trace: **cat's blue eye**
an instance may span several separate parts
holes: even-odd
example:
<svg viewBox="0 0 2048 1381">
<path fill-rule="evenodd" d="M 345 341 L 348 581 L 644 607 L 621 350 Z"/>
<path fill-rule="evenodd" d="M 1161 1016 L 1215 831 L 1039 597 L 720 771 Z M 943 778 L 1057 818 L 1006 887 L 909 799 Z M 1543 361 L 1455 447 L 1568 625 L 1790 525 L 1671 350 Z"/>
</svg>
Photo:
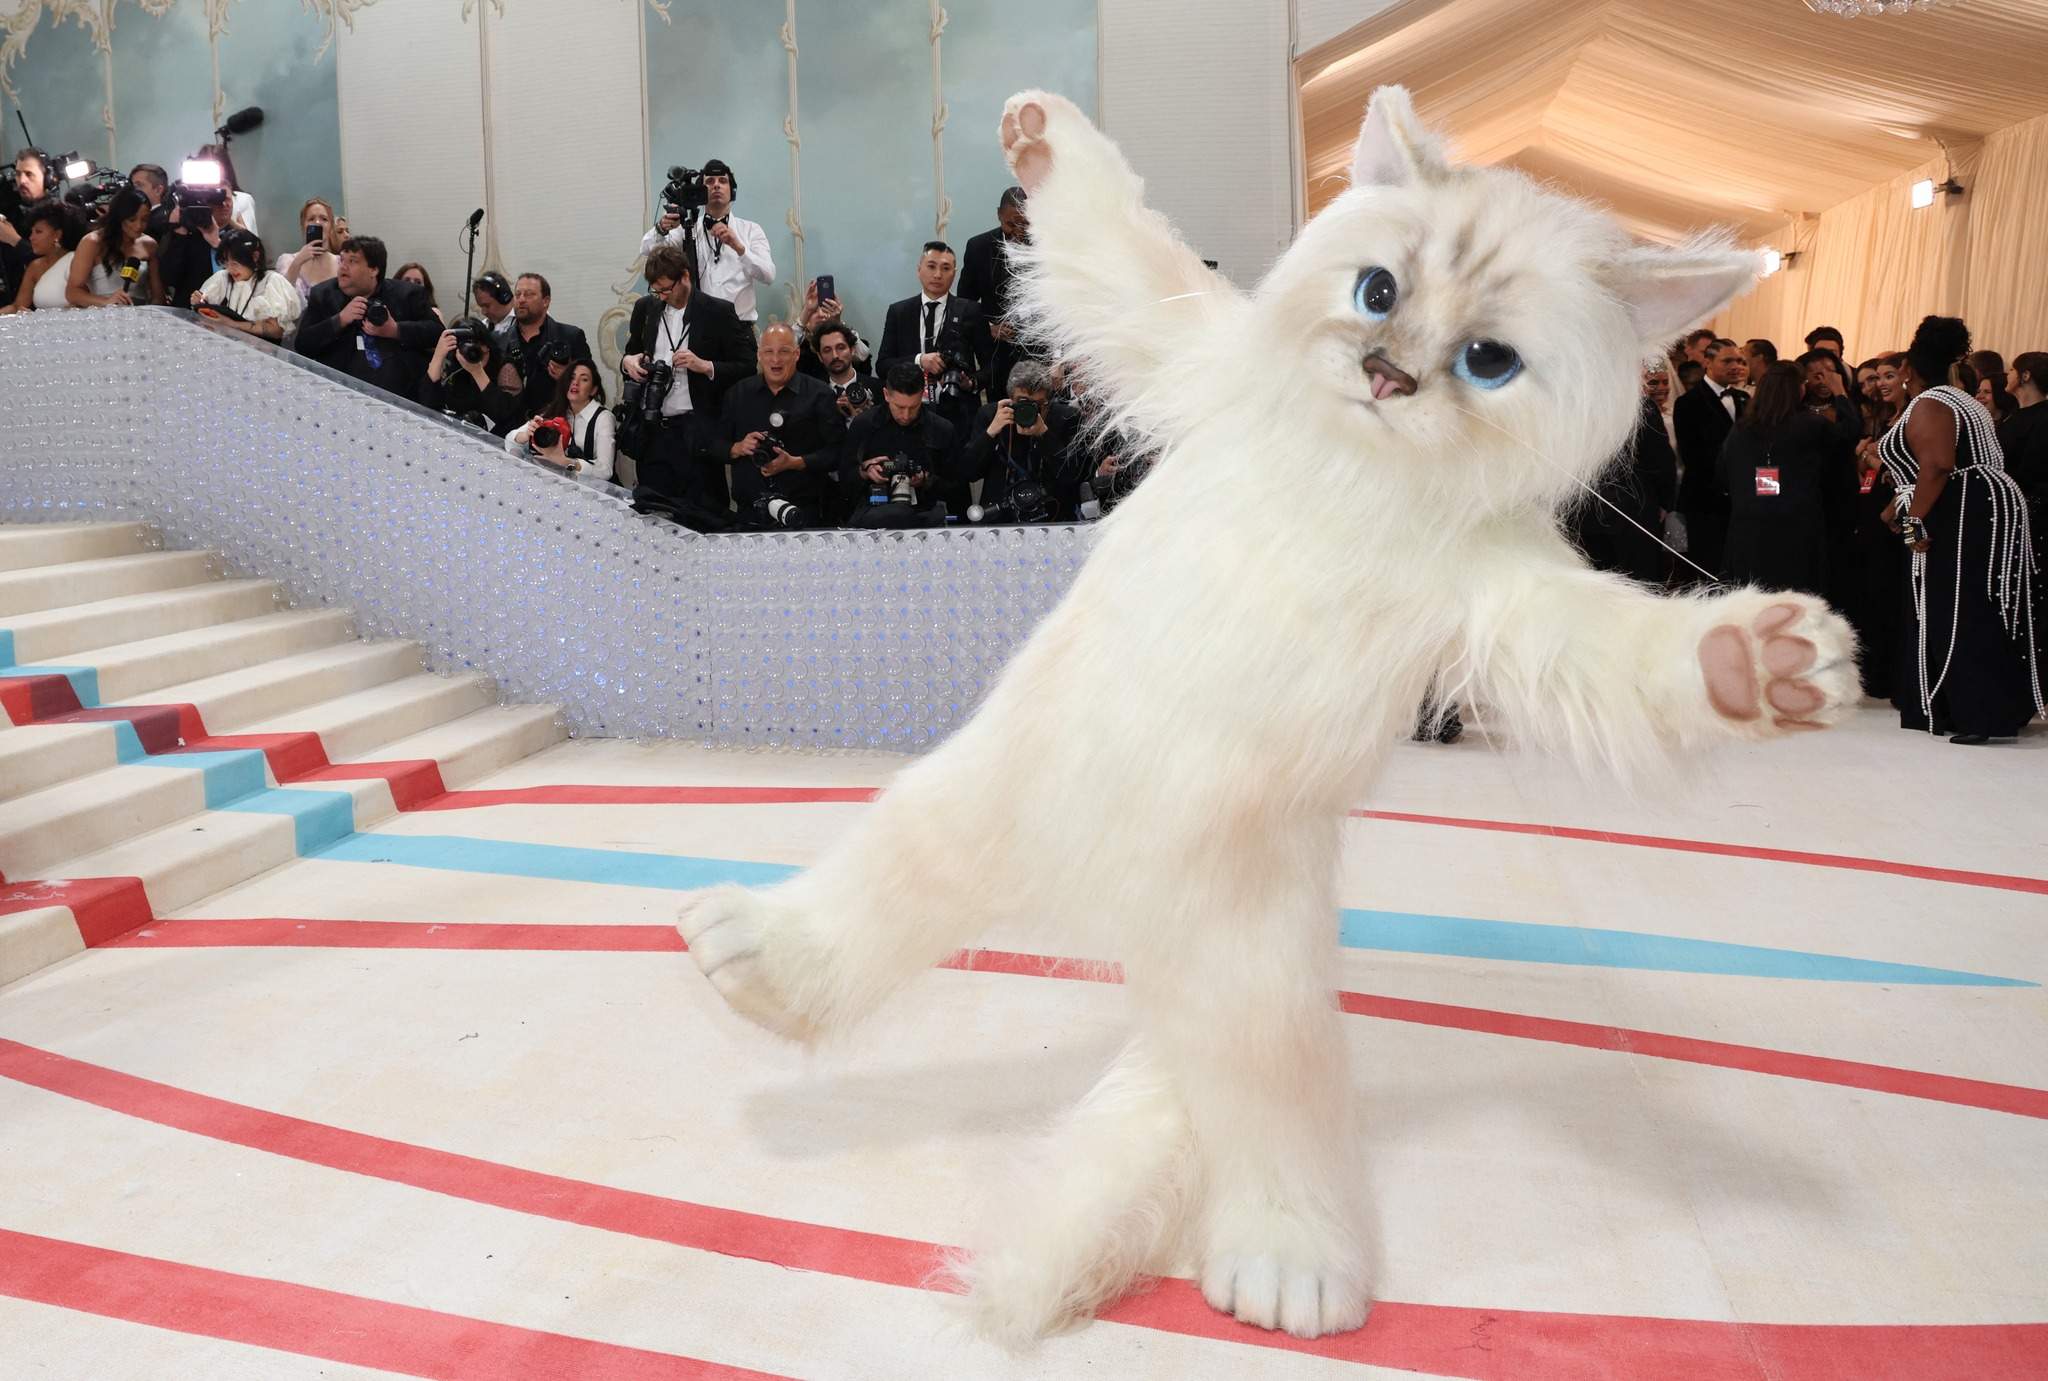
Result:
<svg viewBox="0 0 2048 1381">
<path fill-rule="evenodd" d="M 1500 388 L 1514 378 L 1522 370 L 1523 362 L 1517 352 L 1505 343 L 1489 340 L 1473 340 L 1461 349 L 1453 363 L 1453 374 L 1477 388 L 1488 390 Z"/>
<path fill-rule="evenodd" d="M 1398 297 L 1398 287 L 1394 274 L 1382 267 L 1373 267 L 1360 272 L 1355 289 L 1354 300 L 1357 311 L 1372 320 L 1383 320 L 1391 313 Z"/>
</svg>

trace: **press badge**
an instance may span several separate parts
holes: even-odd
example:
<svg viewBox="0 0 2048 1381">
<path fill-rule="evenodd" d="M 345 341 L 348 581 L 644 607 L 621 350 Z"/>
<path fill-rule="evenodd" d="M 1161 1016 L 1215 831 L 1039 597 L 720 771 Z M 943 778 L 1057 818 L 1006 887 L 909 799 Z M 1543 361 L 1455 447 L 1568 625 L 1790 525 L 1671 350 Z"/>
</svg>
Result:
<svg viewBox="0 0 2048 1381">
<path fill-rule="evenodd" d="M 1776 467 L 1757 467 L 1755 471 L 1755 491 L 1758 496 L 1776 496 L 1781 494 L 1780 469 Z"/>
</svg>

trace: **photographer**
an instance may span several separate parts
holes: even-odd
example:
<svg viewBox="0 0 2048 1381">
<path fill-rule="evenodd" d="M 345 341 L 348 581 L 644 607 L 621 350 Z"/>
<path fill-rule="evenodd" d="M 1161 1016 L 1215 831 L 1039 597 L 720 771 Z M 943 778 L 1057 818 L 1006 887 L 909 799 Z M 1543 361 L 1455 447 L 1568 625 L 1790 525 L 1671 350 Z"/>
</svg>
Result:
<svg viewBox="0 0 2048 1381">
<path fill-rule="evenodd" d="M 648 255 L 645 270 L 650 290 L 633 308 L 622 372 L 631 383 L 621 409 L 634 408 L 652 414 L 653 430 L 635 454 L 641 486 L 697 508 L 703 521 L 729 523 L 729 502 L 724 458 L 712 452 L 717 436 L 716 410 L 728 388 L 754 371 L 751 332 L 739 322 L 730 303 L 695 292 L 689 261 L 679 249 L 660 244 Z"/>
<path fill-rule="evenodd" d="M 167 171 L 158 164 L 137 164 L 129 173 L 128 180 L 146 199 L 151 209 L 148 232 L 160 241 L 168 236 L 172 206 L 169 199 L 170 180 Z"/>
<path fill-rule="evenodd" d="M 606 481 L 614 479 L 616 422 L 604 406 L 604 391 L 595 364 L 586 358 L 572 363 L 562 376 L 546 412 L 513 431 L 507 439 L 507 449 L 516 454 L 532 456 L 566 472 Z"/>
<path fill-rule="evenodd" d="M 694 233 L 695 274 L 701 293 L 731 303 L 739 320 L 750 324 L 758 320 L 755 286 L 772 282 L 776 272 L 765 233 L 759 224 L 731 214 L 731 205 L 738 183 L 724 160 L 707 159 L 700 175 L 704 197 L 701 222 Z M 681 249 L 690 237 L 680 208 L 666 202 L 655 226 L 642 238 L 642 254 L 649 254 L 660 242 Z"/>
<path fill-rule="evenodd" d="M 234 328 L 276 343 L 296 326 L 302 307 L 298 294 L 282 276 L 269 268 L 262 240 L 252 234 L 231 226 L 221 234 L 221 250 L 226 266 L 207 280 L 189 301 L 203 315 L 212 314 Z"/>
<path fill-rule="evenodd" d="M 223 235 L 233 228 L 232 202 L 224 198 L 217 205 L 204 205 L 185 200 L 190 191 L 174 186 L 168 220 L 169 233 L 162 250 L 163 300 L 174 306 L 187 306 L 193 295 L 226 266 L 222 249 Z"/>
<path fill-rule="evenodd" d="M 1072 520 L 1074 495 L 1083 476 L 1070 454 L 1074 420 L 1068 409 L 1054 404 L 1049 369 L 1028 359 L 1013 366 L 1008 397 L 982 408 L 963 448 L 959 477 L 961 484 L 982 480 L 979 507 L 991 511 L 985 520 L 1018 523 Z"/>
<path fill-rule="evenodd" d="M 814 359 L 820 368 L 817 376 L 831 389 L 836 408 L 844 418 L 851 419 L 874 405 L 880 399 L 881 389 L 879 383 L 858 358 L 859 339 L 856 333 L 842 321 L 835 318 L 827 320 L 813 330 L 808 342 L 807 358 Z"/>
<path fill-rule="evenodd" d="M 502 363 L 494 331 L 480 317 L 461 318 L 440 334 L 417 396 L 420 404 L 469 419 L 480 415 L 492 431 L 503 434 L 519 416 L 519 392 L 502 387 L 499 374 Z"/>
<path fill-rule="evenodd" d="M 519 382 L 521 411 L 528 416 L 537 414 L 554 395 L 559 381 L 573 361 L 592 357 L 584 331 L 550 317 L 551 285 L 538 273 L 525 273 L 516 278 L 512 304 L 512 327 L 502 335 L 501 345 L 510 370 L 501 372 L 501 385 L 510 386 L 515 371 Z"/>
<path fill-rule="evenodd" d="M 0 206 L 0 274 L 9 284 L 18 284 L 30 260 L 35 257 L 27 242 L 31 212 L 42 203 L 55 200 L 58 173 L 49 154 L 31 145 L 19 151 L 13 159 L 14 175 L 12 186 L 0 187 L 6 194 L 5 204 Z"/>
<path fill-rule="evenodd" d="M 837 497 L 832 475 L 847 428 L 828 386 L 796 371 L 799 350 L 795 330 L 787 324 L 773 323 L 762 332 L 758 347 L 758 373 L 735 384 L 724 399 L 720 438 L 731 467 L 731 492 L 743 526 L 815 527 L 827 525 Z"/>
<path fill-rule="evenodd" d="M 381 239 L 358 235 L 339 245 L 336 278 L 315 288 L 300 323 L 296 344 L 298 352 L 355 378 L 410 399 L 416 395 L 426 362 L 442 331 L 414 285 L 384 278 L 389 256 Z"/>
<path fill-rule="evenodd" d="M 477 276 L 472 285 L 472 292 L 477 314 L 492 330 L 502 335 L 512 330 L 512 305 L 515 295 L 513 286 L 502 273 L 492 270 Z"/>
<path fill-rule="evenodd" d="M 954 464 L 955 428 L 924 403 L 925 375 L 915 364 L 898 364 L 886 377 L 882 406 L 870 409 L 851 424 L 843 452 L 842 485 L 853 512 L 847 527 L 916 527 L 941 525 L 946 512 L 937 502 L 938 491 L 956 478 Z"/>
<path fill-rule="evenodd" d="M 917 264 L 920 293 L 892 304 L 887 311 L 876 367 L 883 379 L 889 378 L 898 364 L 913 363 L 925 377 L 924 398 L 959 429 L 968 426 L 979 403 L 976 380 L 979 365 L 974 343 L 984 335 L 977 305 L 950 292 L 957 272 L 954 252 L 944 241 L 935 240 L 925 243 Z"/>
</svg>

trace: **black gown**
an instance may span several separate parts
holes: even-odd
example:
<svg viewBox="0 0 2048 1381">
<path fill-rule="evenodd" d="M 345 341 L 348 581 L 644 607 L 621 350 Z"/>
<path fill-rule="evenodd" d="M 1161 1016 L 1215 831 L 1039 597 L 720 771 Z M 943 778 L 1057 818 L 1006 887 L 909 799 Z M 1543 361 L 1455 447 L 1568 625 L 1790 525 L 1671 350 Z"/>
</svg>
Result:
<svg viewBox="0 0 2048 1381">
<path fill-rule="evenodd" d="M 1879 444 L 1883 465 L 1903 494 L 1916 482 L 1920 468 L 1905 435 L 1908 416 L 1924 399 L 1935 398 L 1954 414 L 1957 435 L 1955 469 L 1926 519 L 1930 550 L 1913 558 L 1893 696 L 1904 728 L 1944 733 L 2010 738 L 2043 709 L 2041 631 L 2024 502 L 2017 484 L 2005 472 L 1990 416 L 1973 398 L 1950 386 L 1940 386 L 1916 396 Z"/>
<path fill-rule="evenodd" d="M 1829 551 L 1831 518 L 1847 506 L 1851 482 L 1843 464 L 1861 430 L 1860 415 L 1848 398 L 1835 399 L 1827 415 L 1803 411 L 1782 422 L 1767 436 L 1739 422 L 1724 441 L 1719 464 L 1719 481 L 1729 498 L 1730 514 L 1720 571 L 1725 580 L 1773 589 L 1802 591 L 1826 599 L 1830 589 Z"/>
</svg>

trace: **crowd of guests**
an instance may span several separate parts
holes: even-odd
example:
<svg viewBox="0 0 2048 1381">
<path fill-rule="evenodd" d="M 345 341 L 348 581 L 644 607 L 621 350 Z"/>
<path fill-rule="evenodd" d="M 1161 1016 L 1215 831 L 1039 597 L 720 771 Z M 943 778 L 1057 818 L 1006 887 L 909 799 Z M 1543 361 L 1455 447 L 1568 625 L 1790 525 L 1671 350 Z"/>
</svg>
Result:
<svg viewBox="0 0 2048 1381">
<path fill-rule="evenodd" d="M 1645 373 L 1639 422 L 1631 444 L 1576 515 L 1575 535 L 1592 563 L 1651 584 L 1691 588 L 1718 582 L 1803 591 L 1827 599 L 1856 627 L 1863 690 L 1897 705 L 1904 726 L 1943 733 L 1966 745 L 2012 738 L 2042 710 L 2048 683 L 2048 551 L 2048 352 L 2030 351 L 2008 361 L 1994 351 L 1973 351 L 1966 325 L 1955 318 L 1928 317 L 1907 348 L 1874 354 L 1851 369 L 1841 332 L 1825 325 L 1807 333 L 1804 352 L 1787 361 L 1769 339 L 1735 341 L 1695 330 Z"/>
<path fill-rule="evenodd" d="M 1091 422 L 1085 379 L 1028 349 L 1007 321 L 1011 250 L 1030 234 L 1023 189 L 1004 191 L 993 227 L 967 241 L 963 257 L 942 240 L 924 242 L 914 259 L 916 292 L 888 306 L 876 344 L 848 321 L 830 278 L 811 281 L 797 321 L 762 321 L 755 291 L 776 277 L 764 230 L 732 210 L 737 183 L 730 165 L 713 158 L 702 169 L 702 210 L 665 206 L 641 244 L 648 292 L 634 308 L 622 366 L 624 396 L 612 407 L 585 331 L 552 315 L 552 287 L 542 273 L 481 273 L 451 320 L 421 264 L 397 266 L 380 238 L 355 232 L 324 198 L 304 202 L 291 229 L 292 251 L 273 257 L 257 232 L 257 211 L 223 146 L 200 151 L 220 166 L 222 195 L 195 207 L 156 165 L 140 165 L 89 214 L 61 191 L 48 155 L 28 148 L 14 159 L 14 196 L 0 221 L 0 293 L 9 312 L 156 304 L 184 307 L 504 438 L 508 449 L 558 469 L 630 488 L 637 505 L 699 530 L 930 525 L 957 521 L 1058 522 L 1100 515 L 1144 476 L 1146 460 Z"/>
</svg>

